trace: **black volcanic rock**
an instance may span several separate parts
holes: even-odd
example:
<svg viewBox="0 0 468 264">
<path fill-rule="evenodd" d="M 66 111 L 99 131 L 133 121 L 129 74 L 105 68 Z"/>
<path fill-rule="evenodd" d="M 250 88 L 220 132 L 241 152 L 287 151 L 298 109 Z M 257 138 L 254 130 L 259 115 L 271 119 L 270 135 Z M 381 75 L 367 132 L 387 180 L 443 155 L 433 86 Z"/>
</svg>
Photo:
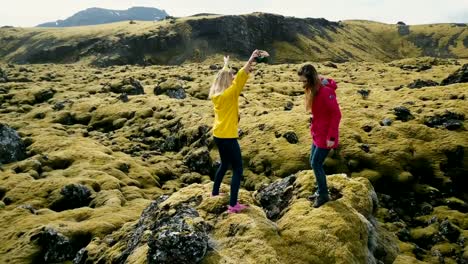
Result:
<svg viewBox="0 0 468 264">
<path fill-rule="evenodd" d="M 4 163 L 8 163 L 24 159 L 26 156 L 25 149 L 25 145 L 21 139 L 16 131 L 10 127 L 0 123 L 0 164 Z"/>
<path fill-rule="evenodd" d="M 464 64 L 461 68 L 449 76 L 441 82 L 441 85 L 447 85 L 457 83 L 467 83 L 468 81 L 468 64 Z"/>
<path fill-rule="evenodd" d="M 438 86 L 439 84 L 436 82 L 431 80 L 427 80 L 417 79 L 416 80 L 407 86 L 410 88 L 418 88 L 434 86 Z"/>
<path fill-rule="evenodd" d="M 133 7 L 126 10 L 112 10 L 100 8 L 91 8 L 81 11 L 66 19 L 42 24 L 38 25 L 38 27 L 68 27 L 90 25 L 94 25 L 117 22 L 122 21 L 133 20 L 152 21 L 165 19 L 168 15 L 165 11 L 155 8 L 137 7 Z"/>
<path fill-rule="evenodd" d="M 414 117 L 408 108 L 401 106 L 398 107 L 396 107 L 392 110 L 394 110 L 394 114 L 396 115 L 396 119 L 404 122 L 408 121 L 415 118 Z"/>
</svg>

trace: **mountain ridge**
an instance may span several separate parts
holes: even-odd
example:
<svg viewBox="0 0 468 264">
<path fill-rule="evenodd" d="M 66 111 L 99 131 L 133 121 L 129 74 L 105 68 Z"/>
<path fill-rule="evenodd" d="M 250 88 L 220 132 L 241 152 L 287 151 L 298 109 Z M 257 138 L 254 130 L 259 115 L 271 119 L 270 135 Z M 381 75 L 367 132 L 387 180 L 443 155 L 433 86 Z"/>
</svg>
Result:
<svg viewBox="0 0 468 264">
<path fill-rule="evenodd" d="M 0 28 L 0 56 L 3 61 L 22 64 L 27 63 L 72 63 L 81 62 L 101 66 L 132 64 L 146 65 L 151 64 L 180 64 L 186 62 L 202 62 L 221 55 L 228 54 L 239 59 L 246 59 L 250 52 L 256 48 L 268 50 L 272 56 L 271 63 L 294 63 L 306 61 L 331 61 L 335 62 L 356 61 L 389 61 L 407 58 L 426 56 L 445 58 L 468 58 L 468 26 L 464 24 L 437 24 L 412 26 L 397 24 L 393 25 L 359 20 L 333 22 L 322 18 L 308 18 L 304 19 L 264 13 L 254 13 L 245 15 L 221 15 L 195 16 L 179 18 L 169 17 L 162 21 L 144 22 L 139 21 L 114 23 L 106 25 L 51 29 L 41 28 Z"/>
<path fill-rule="evenodd" d="M 141 7 L 132 7 L 126 10 L 115 10 L 93 7 L 78 12 L 64 20 L 59 20 L 40 24 L 36 27 L 69 27 L 91 25 L 96 25 L 116 22 L 130 20 L 152 21 L 163 19 L 168 16 L 165 10 L 155 8 Z"/>
</svg>

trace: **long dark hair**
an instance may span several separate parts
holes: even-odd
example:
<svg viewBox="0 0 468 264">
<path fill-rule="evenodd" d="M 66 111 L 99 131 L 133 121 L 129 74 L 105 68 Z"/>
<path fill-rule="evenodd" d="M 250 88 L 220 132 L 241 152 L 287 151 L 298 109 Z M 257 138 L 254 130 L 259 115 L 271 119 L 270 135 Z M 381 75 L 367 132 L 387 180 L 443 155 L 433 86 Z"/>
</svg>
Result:
<svg viewBox="0 0 468 264">
<path fill-rule="evenodd" d="M 304 86 L 305 90 L 305 105 L 306 111 L 311 111 L 312 107 L 312 104 L 314 97 L 317 93 L 319 89 L 322 85 L 318 74 L 314 66 L 310 64 L 306 64 L 301 67 L 298 72 L 298 75 L 306 78 L 306 82 Z"/>
</svg>

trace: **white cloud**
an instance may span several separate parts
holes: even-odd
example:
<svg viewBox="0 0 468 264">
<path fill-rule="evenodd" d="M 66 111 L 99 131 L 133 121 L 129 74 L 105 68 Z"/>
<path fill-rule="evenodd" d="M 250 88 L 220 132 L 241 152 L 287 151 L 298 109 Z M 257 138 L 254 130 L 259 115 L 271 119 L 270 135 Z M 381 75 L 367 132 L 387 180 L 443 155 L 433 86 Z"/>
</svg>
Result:
<svg viewBox="0 0 468 264">
<path fill-rule="evenodd" d="M 0 25 L 29 26 L 34 26 L 38 24 L 67 18 L 77 12 L 90 7 L 100 7 L 121 10 L 134 6 L 146 6 L 164 9 L 170 14 L 176 16 L 185 16 L 200 13 L 243 14 L 257 11 L 281 14 L 286 16 L 307 17 L 322 17 L 333 21 L 349 19 L 360 19 L 373 20 L 388 23 L 395 23 L 399 20 L 409 24 L 442 23 L 453 22 L 468 23 L 468 1 L 456 0 L 368 0 L 329 0 L 325 1 L 313 0 L 238 0 L 234 1 L 218 0 L 123 0 L 45 0 L 38 1 L 23 0 L 1 0 Z"/>
</svg>

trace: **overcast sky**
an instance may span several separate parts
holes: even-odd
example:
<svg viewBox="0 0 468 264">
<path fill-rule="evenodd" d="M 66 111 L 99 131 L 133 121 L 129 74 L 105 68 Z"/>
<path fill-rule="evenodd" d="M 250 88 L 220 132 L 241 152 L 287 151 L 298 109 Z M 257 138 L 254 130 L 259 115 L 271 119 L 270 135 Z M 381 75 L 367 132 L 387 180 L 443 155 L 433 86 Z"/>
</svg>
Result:
<svg viewBox="0 0 468 264">
<path fill-rule="evenodd" d="M 0 0 L 0 26 L 5 25 L 28 27 L 35 26 L 41 23 L 54 21 L 67 18 L 77 12 L 92 7 L 99 7 L 120 10 L 124 10 L 133 6 L 141 6 L 154 7 L 166 10 L 171 16 L 186 16 L 198 13 L 236 14 L 244 14 L 259 11 L 280 14 L 287 16 L 322 18 L 334 21 L 350 19 L 360 19 L 378 21 L 392 24 L 401 21 L 410 24 L 445 23 L 468 23 L 468 0 L 325 0 L 230 0 L 163 0 L 159 1 L 153 0 L 48 0 Z"/>
</svg>

